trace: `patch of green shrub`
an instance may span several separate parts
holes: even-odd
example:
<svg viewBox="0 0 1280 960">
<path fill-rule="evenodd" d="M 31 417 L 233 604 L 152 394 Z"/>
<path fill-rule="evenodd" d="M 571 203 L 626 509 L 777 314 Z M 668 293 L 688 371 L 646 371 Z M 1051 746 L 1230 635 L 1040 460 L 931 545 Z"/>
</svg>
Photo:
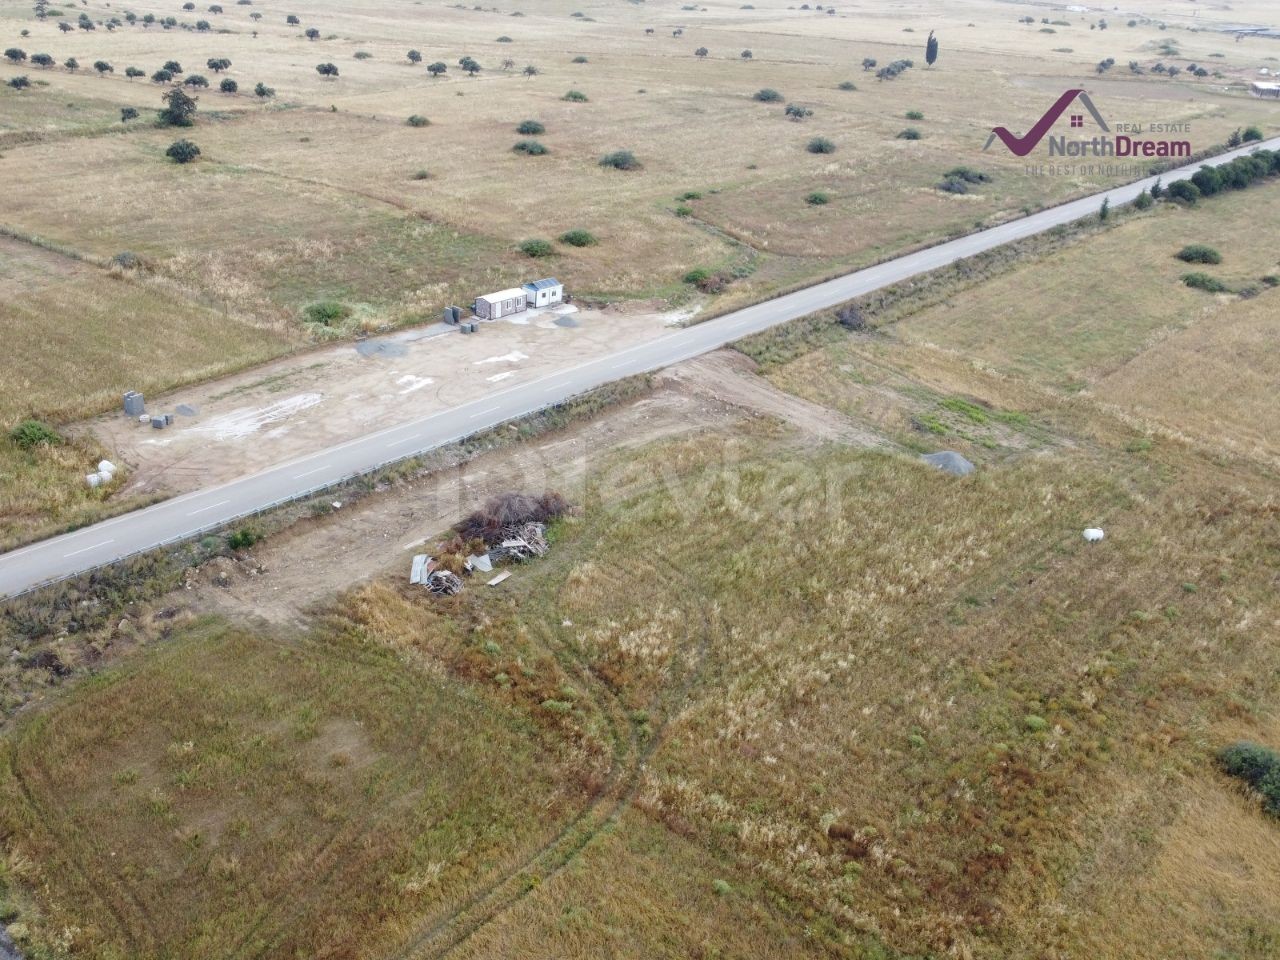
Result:
<svg viewBox="0 0 1280 960">
<path fill-rule="evenodd" d="M 924 113 L 918 110 L 908 110 L 905 115 L 906 119 L 914 121 L 920 121 L 924 119 Z"/>
<path fill-rule="evenodd" d="M 237 529 L 227 536 L 227 546 L 237 551 L 248 549 L 264 539 L 265 535 L 257 529 L 251 526 L 245 526 Z"/>
<path fill-rule="evenodd" d="M 533 139 L 525 139 L 514 144 L 512 150 L 515 152 L 532 156 L 540 156 L 548 153 L 548 149 L 538 141 Z"/>
<path fill-rule="evenodd" d="M 753 99 L 760 102 L 779 102 L 784 99 L 782 94 L 777 90 L 770 88 L 762 88 L 753 95 Z"/>
<path fill-rule="evenodd" d="M 352 312 L 350 307 L 338 301 L 321 301 L 308 305 L 304 311 L 304 315 L 309 322 L 317 323 L 327 326 L 350 317 Z"/>
<path fill-rule="evenodd" d="M 415 114 L 408 117 L 407 121 L 406 121 L 409 126 L 419 128 L 431 125 L 429 119 L 423 116 Z"/>
<path fill-rule="evenodd" d="M 697 267 L 687 272 L 683 278 L 683 282 L 694 285 L 706 282 L 713 275 L 709 269 L 702 267 Z"/>
<path fill-rule="evenodd" d="M 1241 740 L 1220 750 L 1217 757 L 1218 766 L 1227 774 L 1241 780 L 1260 795 L 1265 810 L 1273 816 L 1280 816 L 1280 753 L 1263 745 Z"/>
<path fill-rule="evenodd" d="M 1204 244 L 1190 244 L 1182 248 L 1176 255 L 1179 260 L 1189 263 L 1212 264 L 1216 265 L 1222 262 L 1221 254 L 1216 249 Z"/>
<path fill-rule="evenodd" d="M 839 84 L 838 85 L 837 89 L 844 91 L 856 91 L 857 89 L 856 85 L 851 81 L 844 81 Z"/>
<path fill-rule="evenodd" d="M 575 90 L 569 90 L 561 99 L 565 101 L 574 102 L 587 102 L 589 98 L 582 92 Z"/>
<path fill-rule="evenodd" d="M 626 171 L 641 169 L 641 164 L 630 150 L 618 150 L 605 155 L 599 161 L 600 166 Z"/>
<path fill-rule="evenodd" d="M 826 205 L 830 199 L 829 194 L 823 191 L 813 191 L 805 197 L 806 204 L 815 205 Z"/>
<path fill-rule="evenodd" d="M 592 234 L 586 230 L 582 229 L 574 229 L 565 232 L 558 238 L 562 243 L 579 248 L 595 245 L 598 239 Z"/>
<path fill-rule="evenodd" d="M 530 119 L 522 121 L 516 128 L 516 132 L 522 135 L 531 136 L 545 133 L 545 125 L 538 121 Z"/>
<path fill-rule="evenodd" d="M 818 154 L 830 154 L 835 152 L 837 146 L 830 139 L 823 137 L 813 137 L 806 145 L 806 150 L 811 153 Z"/>
<path fill-rule="evenodd" d="M 551 255 L 554 251 L 553 246 L 548 240 L 535 238 L 522 242 L 519 247 L 520 251 L 526 255 L 533 258 L 539 258 Z"/>
<path fill-rule="evenodd" d="M 63 438 L 58 432 L 37 420 L 29 419 L 21 422 L 10 431 L 9 436 L 10 440 L 21 449 L 30 450 L 39 446 L 57 446 L 63 444 Z"/>
<path fill-rule="evenodd" d="M 1182 278 L 1184 284 L 1189 287 L 1213 293 L 1228 292 L 1230 288 L 1219 279 L 1208 274 L 1199 272 L 1185 274 Z"/>
<path fill-rule="evenodd" d="M 896 135 L 897 139 L 909 140 L 913 141 L 920 140 L 922 136 L 919 130 L 912 128 L 905 128 Z"/>
</svg>

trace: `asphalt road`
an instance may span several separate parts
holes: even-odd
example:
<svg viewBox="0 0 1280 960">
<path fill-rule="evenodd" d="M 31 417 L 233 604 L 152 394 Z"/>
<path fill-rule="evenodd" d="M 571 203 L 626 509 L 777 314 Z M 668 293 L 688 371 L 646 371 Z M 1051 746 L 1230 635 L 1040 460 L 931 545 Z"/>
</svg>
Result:
<svg viewBox="0 0 1280 960">
<path fill-rule="evenodd" d="M 678 329 L 662 337 L 403 425 L 383 429 L 316 453 L 222 485 L 192 492 L 138 511 L 0 555 L 0 597 L 16 595 L 42 583 L 78 574 L 137 552 L 196 534 L 321 486 L 448 443 L 565 400 L 604 383 L 668 366 L 720 347 L 739 338 L 830 307 L 928 271 L 1096 213 L 1106 196 L 1114 207 L 1131 201 L 1157 178 L 1151 177 L 925 249 L 686 328 Z M 1205 161 L 1215 166 L 1258 148 L 1280 149 L 1280 137 Z M 1161 175 L 1166 184 L 1195 172 L 1198 163 Z"/>
</svg>

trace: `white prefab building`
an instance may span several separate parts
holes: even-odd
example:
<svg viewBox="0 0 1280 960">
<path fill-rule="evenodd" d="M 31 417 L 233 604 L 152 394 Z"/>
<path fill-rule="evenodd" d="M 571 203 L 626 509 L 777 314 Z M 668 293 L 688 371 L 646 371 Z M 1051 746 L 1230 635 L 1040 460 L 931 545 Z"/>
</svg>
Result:
<svg viewBox="0 0 1280 960">
<path fill-rule="evenodd" d="M 1257 82 L 1251 83 L 1251 92 L 1256 96 L 1263 97 L 1280 98 L 1280 84 L 1275 83 Z"/>
<path fill-rule="evenodd" d="M 523 284 L 529 307 L 543 307 L 563 302 L 563 284 L 554 278 L 547 278 Z"/>
<path fill-rule="evenodd" d="M 477 297 L 474 306 L 475 315 L 482 319 L 492 320 L 522 312 L 528 308 L 528 292 L 522 288 L 511 288 L 499 292 Z"/>
</svg>

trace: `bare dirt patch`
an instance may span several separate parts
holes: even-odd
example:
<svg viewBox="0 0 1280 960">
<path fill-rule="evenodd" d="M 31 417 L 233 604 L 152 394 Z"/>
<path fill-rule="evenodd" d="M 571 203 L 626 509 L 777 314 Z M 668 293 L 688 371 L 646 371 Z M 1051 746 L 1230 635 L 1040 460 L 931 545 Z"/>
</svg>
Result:
<svg viewBox="0 0 1280 960">
<path fill-rule="evenodd" d="M 92 432 L 132 473 L 125 493 L 178 493 L 238 477 L 386 427 L 501 391 L 631 344 L 658 337 L 683 313 L 648 309 L 533 311 L 482 326 L 477 335 L 464 336 L 440 323 L 354 343 L 343 343 L 292 356 L 222 379 L 147 400 L 153 412 L 195 411 L 190 417 L 178 414 L 172 427 L 160 432 L 118 414 L 104 416 L 77 429 Z"/>
</svg>

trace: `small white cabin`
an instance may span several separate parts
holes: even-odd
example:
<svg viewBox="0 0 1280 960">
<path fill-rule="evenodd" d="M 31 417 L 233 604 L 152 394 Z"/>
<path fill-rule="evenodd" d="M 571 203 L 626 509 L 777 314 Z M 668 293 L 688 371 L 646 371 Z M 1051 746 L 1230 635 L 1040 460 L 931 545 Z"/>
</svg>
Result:
<svg viewBox="0 0 1280 960">
<path fill-rule="evenodd" d="M 554 278 L 546 278 L 524 284 L 523 288 L 527 296 L 529 307 L 543 307 L 563 302 L 563 284 Z"/>
<path fill-rule="evenodd" d="M 1263 97 L 1280 98 L 1280 84 L 1260 82 L 1255 81 L 1251 85 L 1251 91 L 1253 95 Z"/>
<path fill-rule="evenodd" d="M 498 292 L 477 297 L 474 306 L 475 315 L 481 319 L 494 320 L 507 316 L 522 312 L 528 308 L 528 295 L 526 290 L 522 288 L 512 288 Z"/>
</svg>

